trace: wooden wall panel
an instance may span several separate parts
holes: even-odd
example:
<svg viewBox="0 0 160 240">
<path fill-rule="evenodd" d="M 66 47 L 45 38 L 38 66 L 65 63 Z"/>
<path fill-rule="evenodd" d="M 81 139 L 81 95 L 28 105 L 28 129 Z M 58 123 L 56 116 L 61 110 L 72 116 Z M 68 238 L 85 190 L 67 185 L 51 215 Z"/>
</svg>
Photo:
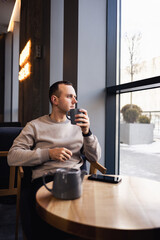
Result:
<svg viewBox="0 0 160 240">
<path fill-rule="evenodd" d="M 49 88 L 49 70 L 50 48 L 50 0 L 21 0 L 21 8 L 20 31 L 20 53 L 30 38 L 31 42 L 31 53 L 30 57 L 31 67 L 31 75 L 25 80 L 20 82 L 19 91 L 19 121 L 24 125 L 29 121 L 42 115 L 48 114 L 49 110 L 48 90 Z M 40 56 L 37 55 L 36 50 L 38 46 L 40 46 L 41 52 Z"/>
<path fill-rule="evenodd" d="M 77 65 L 78 59 L 78 0 L 64 0 L 64 50 L 63 69 L 63 80 L 67 80 L 72 82 L 76 90 L 77 90 L 77 69 L 78 63 Z"/>
</svg>

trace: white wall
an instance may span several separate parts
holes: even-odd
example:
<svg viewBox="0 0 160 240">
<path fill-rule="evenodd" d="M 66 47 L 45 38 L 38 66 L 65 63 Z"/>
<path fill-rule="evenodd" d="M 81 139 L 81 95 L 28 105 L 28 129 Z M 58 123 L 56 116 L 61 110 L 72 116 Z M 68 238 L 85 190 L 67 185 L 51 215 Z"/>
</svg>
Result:
<svg viewBox="0 0 160 240">
<path fill-rule="evenodd" d="M 106 60 L 106 0 L 79 0 L 79 16 L 78 49 L 78 106 L 87 109 L 90 118 L 91 124 L 91 130 L 98 138 L 102 148 L 102 157 L 100 161 L 104 165 L 105 133 L 105 96 L 104 92 L 105 86 Z"/>
<path fill-rule="evenodd" d="M 19 82 L 18 78 L 19 70 L 19 22 L 14 22 L 13 37 L 13 58 L 12 81 L 12 121 L 18 121 L 18 113 L 19 91 Z"/>
<path fill-rule="evenodd" d="M 5 90 L 4 111 L 4 121 L 7 122 L 14 121 L 18 121 L 18 116 L 19 88 L 19 82 L 18 78 L 19 68 L 19 22 L 14 22 L 13 32 L 9 32 L 6 34 L 5 45 Z"/>
<path fill-rule="evenodd" d="M 5 91 L 4 98 L 4 121 L 7 122 L 11 121 L 11 96 L 12 96 L 11 92 L 11 88 L 12 70 L 12 34 L 13 33 L 9 32 L 6 34 L 5 41 L 5 88 L 4 93 Z"/>
<path fill-rule="evenodd" d="M 57 81 L 63 80 L 63 33 L 64 9 L 64 0 L 51 0 L 51 19 L 50 32 L 51 30 L 50 39 L 50 85 Z"/>
</svg>

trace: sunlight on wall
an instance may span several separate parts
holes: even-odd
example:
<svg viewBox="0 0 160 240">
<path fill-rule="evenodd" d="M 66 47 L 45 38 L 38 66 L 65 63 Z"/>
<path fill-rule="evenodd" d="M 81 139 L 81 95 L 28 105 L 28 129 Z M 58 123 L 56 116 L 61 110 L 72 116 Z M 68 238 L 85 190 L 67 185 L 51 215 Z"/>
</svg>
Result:
<svg viewBox="0 0 160 240">
<path fill-rule="evenodd" d="M 30 76 L 31 72 L 30 56 L 31 52 L 31 40 L 29 40 L 22 51 L 20 55 L 19 64 L 21 68 L 19 72 L 19 81 L 23 81 L 24 80 L 28 77 Z"/>
</svg>

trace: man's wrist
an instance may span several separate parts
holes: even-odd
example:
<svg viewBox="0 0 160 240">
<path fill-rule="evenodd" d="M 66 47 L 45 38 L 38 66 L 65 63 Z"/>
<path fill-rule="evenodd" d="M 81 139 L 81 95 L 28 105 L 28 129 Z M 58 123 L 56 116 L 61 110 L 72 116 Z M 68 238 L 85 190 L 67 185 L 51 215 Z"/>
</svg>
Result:
<svg viewBox="0 0 160 240">
<path fill-rule="evenodd" d="M 82 132 L 82 135 L 85 137 L 91 136 L 92 134 L 91 130 L 89 129 L 88 133 L 86 134 Z"/>
</svg>

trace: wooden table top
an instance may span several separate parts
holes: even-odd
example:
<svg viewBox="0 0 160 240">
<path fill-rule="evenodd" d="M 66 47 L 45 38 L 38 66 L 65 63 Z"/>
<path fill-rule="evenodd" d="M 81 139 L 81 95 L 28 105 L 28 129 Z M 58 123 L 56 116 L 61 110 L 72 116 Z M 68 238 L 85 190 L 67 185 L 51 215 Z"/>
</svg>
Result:
<svg viewBox="0 0 160 240">
<path fill-rule="evenodd" d="M 81 186 L 83 187 L 82 195 L 79 199 L 73 200 L 60 200 L 53 197 L 53 196 L 44 186 L 39 189 L 36 195 L 37 206 L 37 210 L 40 216 L 47 222 L 53 226 L 63 231 L 74 234 L 81 237 L 85 237 L 89 239 L 104 239 L 104 236 L 108 236 L 113 234 L 113 231 L 119 231 L 146 232 L 146 230 L 154 230 L 160 228 L 160 182 L 139 178 L 126 176 L 122 176 L 122 181 L 117 184 L 106 183 L 88 180 L 86 175 Z M 51 188 L 53 182 L 47 184 Z"/>
</svg>

